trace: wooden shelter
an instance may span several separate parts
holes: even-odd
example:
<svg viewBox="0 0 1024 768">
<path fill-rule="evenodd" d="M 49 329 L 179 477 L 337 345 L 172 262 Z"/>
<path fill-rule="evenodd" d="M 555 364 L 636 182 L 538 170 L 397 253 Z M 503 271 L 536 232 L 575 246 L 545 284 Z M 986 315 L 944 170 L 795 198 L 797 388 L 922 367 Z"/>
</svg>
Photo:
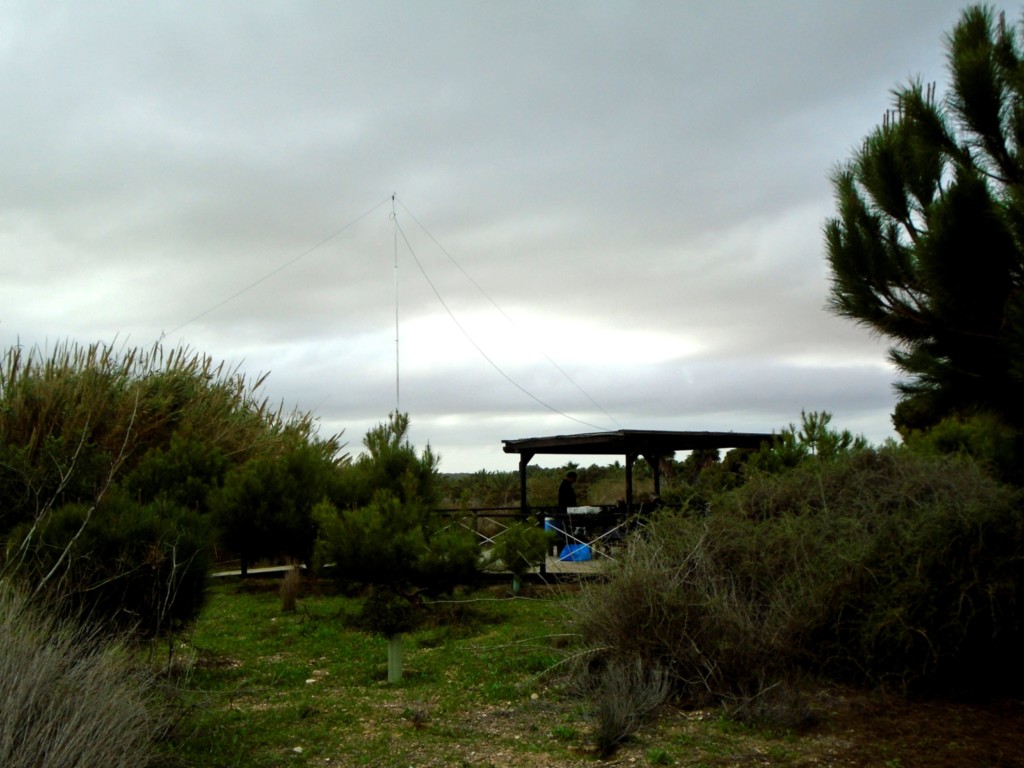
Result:
<svg viewBox="0 0 1024 768">
<path fill-rule="evenodd" d="M 771 440 L 774 435 L 765 433 L 656 431 L 648 430 L 617 430 L 615 431 L 504 440 L 504 453 L 520 454 L 519 464 L 521 508 L 524 514 L 529 510 L 527 495 L 527 466 L 537 454 L 590 455 L 619 455 L 624 457 L 626 474 L 626 505 L 630 510 L 633 506 L 633 467 L 637 458 L 644 458 L 653 470 L 655 495 L 660 494 L 661 462 L 676 452 L 701 449 L 742 448 L 756 449 L 763 443 Z"/>
</svg>

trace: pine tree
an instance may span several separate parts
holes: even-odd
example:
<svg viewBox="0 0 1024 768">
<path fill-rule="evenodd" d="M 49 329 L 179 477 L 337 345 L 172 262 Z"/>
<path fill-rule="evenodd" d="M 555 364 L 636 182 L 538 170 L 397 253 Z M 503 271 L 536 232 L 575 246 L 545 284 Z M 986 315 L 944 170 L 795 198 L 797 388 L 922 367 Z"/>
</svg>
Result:
<svg viewBox="0 0 1024 768">
<path fill-rule="evenodd" d="M 988 411 L 1018 427 L 1024 426 L 1024 357 L 1024 297 L 1021 292 L 1024 270 L 1024 64 L 1020 52 L 1021 36 L 988 6 L 967 8 L 947 40 L 951 88 L 945 98 L 937 102 L 934 87 L 916 80 L 894 90 L 895 104 L 851 159 L 832 175 L 839 214 L 826 223 L 827 254 L 832 273 L 831 309 L 894 341 L 889 356 L 903 375 L 896 388 L 902 395 L 893 418 L 899 430 L 932 426 L 946 416 Z"/>
<path fill-rule="evenodd" d="M 319 528 L 315 559 L 320 567 L 329 567 L 332 574 L 345 588 L 361 585 L 365 588 L 360 617 L 363 628 L 388 638 L 388 681 L 396 682 L 402 679 L 402 635 L 414 627 L 420 616 L 420 590 L 447 591 L 475 576 L 479 552 L 475 532 L 435 513 L 438 458 L 428 446 L 418 455 L 408 438 L 409 416 L 396 411 L 390 414 L 387 421 L 369 429 L 364 440 L 365 451 L 346 473 L 348 482 L 342 493 L 348 496 L 349 507 L 340 508 L 326 499 L 313 510 Z"/>
</svg>

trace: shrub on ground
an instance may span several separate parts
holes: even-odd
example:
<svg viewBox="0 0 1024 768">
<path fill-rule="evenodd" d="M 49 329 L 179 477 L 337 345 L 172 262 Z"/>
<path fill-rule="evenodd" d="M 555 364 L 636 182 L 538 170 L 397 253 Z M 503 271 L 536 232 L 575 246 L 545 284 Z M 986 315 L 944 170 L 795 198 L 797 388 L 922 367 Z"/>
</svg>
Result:
<svg viewBox="0 0 1024 768">
<path fill-rule="evenodd" d="M 316 505 L 312 513 L 318 530 L 315 552 L 317 566 L 330 565 L 332 575 L 344 585 L 375 585 L 406 593 L 417 587 L 446 592 L 459 582 L 475 577 L 479 552 L 474 532 L 456 521 L 440 517 L 431 510 L 436 502 L 437 457 L 428 447 L 419 454 L 408 440 L 409 417 L 396 412 L 389 415 L 388 420 L 369 430 L 363 440 L 367 451 L 357 459 L 345 477 L 348 488 L 347 505 L 328 499 Z"/>
<path fill-rule="evenodd" d="M 781 623 L 765 614 L 780 607 L 750 602 L 742 577 L 721 570 L 707 523 L 668 515 L 650 524 L 643 534 L 632 539 L 608 583 L 583 589 L 577 617 L 581 634 L 593 651 L 587 674 L 623 660 L 640 659 L 650 669 L 663 669 L 671 683 L 674 696 L 686 705 L 702 705 L 757 688 L 761 681 L 775 679 L 785 668 L 786 659 L 779 655 L 773 625 Z"/>
<path fill-rule="evenodd" d="M 671 690 L 670 682 L 662 670 L 648 665 L 640 658 L 623 656 L 610 659 L 597 670 L 591 670 L 585 679 L 588 687 L 586 692 L 594 703 L 592 715 L 594 741 L 602 757 L 608 757 L 641 726 L 667 699 Z"/>
<path fill-rule="evenodd" d="M 140 505 L 120 493 L 110 493 L 96 505 L 68 504 L 41 519 L 37 525 L 20 528 L 9 542 L 9 560 L 18 567 L 11 572 L 21 581 L 65 607 L 118 631 L 134 630 L 149 637 L 170 631 L 197 617 L 204 601 L 206 579 L 212 559 L 210 530 L 205 516 L 163 500 Z"/>
<path fill-rule="evenodd" d="M 490 549 L 487 564 L 491 566 L 499 566 L 513 574 L 513 591 L 518 592 L 521 579 L 528 571 L 543 562 L 548 551 L 556 540 L 555 533 L 538 527 L 535 522 L 520 520 L 509 524 L 505 530 L 498 533 L 495 537 L 493 545 Z"/>
<path fill-rule="evenodd" d="M 1024 680 L 1018 649 L 1024 637 L 1019 601 L 1024 592 L 1024 518 L 1019 491 L 994 481 L 969 459 L 919 456 L 902 448 L 860 451 L 826 462 L 812 460 L 778 476 L 753 476 L 744 487 L 716 497 L 705 517 L 667 516 L 655 522 L 631 546 L 608 584 L 589 591 L 580 617 L 581 629 L 592 646 L 606 656 L 634 653 L 671 674 L 678 695 L 693 701 L 708 696 L 736 704 L 808 674 L 939 691 L 1021 690 Z"/>
<path fill-rule="evenodd" d="M 916 472 L 901 473 L 897 478 L 906 500 L 887 517 L 872 516 L 863 547 L 863 559 L 830 594 L 830 610 L 810 635 L 821 661 L 828 660 L 828 669 L 843 676 L 942 692 L 1018 692 L 1024 688 L 1024 668 L 1019 651 L 1024 635 L 1024 618 L 1019 607 L 1024 594 L 1024 517 L 1019 490 L 990 481 L 973 462 L 960 459 L 907 461 Z"/>
<path fill-rule="evenodd" d="M 295 439 L 293 444 L 283 448 L 276 454 L 251 460 L 228 471 L 223 486 L 210 494 L 210 506 L 221 544 L 240 557 L 243 574 L 250 564 L 261 558 L 296 560 L 310 564 L 317 531 L 313 516 L 313 508 L 325 495 L 331 474 L 336 470 L 332 445 Z"/>
<path fill-rule="evenodd" d="M 404 503 L 387 491 L 380 491 L 367 506 L 354 509 L 339 510 L 328 502 L 320 502 L 313 511 L 319 530 L 315 560 L 319 569 L 329 565 L 329 573 L 343 585 L 376 584 L 407 590 L 412 587 L 426 588 L 435 591 L 447 591 L 457 583 L 473 579 L 477 571 L 478 546 L 473 531 L 451 527 L 420 502 L 410 501 Z"/>
<path fill-rule="evenodd" d="M 0 535 L 62 503 L 94 501 L 106 487 L 142 464 L 150 464 L 137 478 L 143 493 L 152 480 L 164 480 L 185 464 L 220 462 L 226 456 L 233 465 L 255 456 L 275 453 L 293 430 L 307 437 L 313 433 L 312 417 L 298 413 L 288 420 L 255 395 L 262 379 L 251 385 L 235 372 L 185 348 L 117 349 L 100 343 L 84 347 L 69 343 L 58 345 L 47 358 L 39 349 L 8 348 L 0 360 L 0 513 Z M 207 484 L 223 472 L 223 467 L 203 466 L 200 479 Z M 172 466 L 155 466 L 150 451 L 172 451 L 162 462 Z M 151 497 L 169 489 L 149 489 Z M 326 442 L 338 449 L 335 437 Z"/>
<path fill-rule="evenodd" d="M 132 497 L 145 503 L 162 498 L 179 505 L 205 513 L 209 511 L 209 502 L 212 491 L 222 486 L 229 463 L 222 450 L 215 445 L 186 439 L 176 434 L 171 436 L 169 443 L 166 447 L 158 446 L 147 452 L 124 480 L 123 487 Z"/>
<path fill-rule="evenodd" d="M 905 437 L 906 445 L 916 452 L 932 455 L 953 454 L 969 455 L 985 465 L 995 476 L 1018 485 L 1024 484 L 1024 472 L 1021 468 L 1021 452 L 1024 447 L 1024 436 L 992 414 L 980 413 L 968 416 L 949 416 L 927 430 L 908 430 Z"/>
<path fill-rule="evenodd" d="M 52 613 L 38 611 L 6 581 L 0 581 L 0 716 L 0 764 L 8 768 L 144 768 L 155 763 L 153 744 L 163 727 L 150 678 L 138 670 L 125 647 L 106 641 L 68 620 L 57 620 Z"/>
<path fill-rule="evenodd" d="M 24 580 L 66 600 L 65 604 L 111 621 L 118 628 L 132 623 L 148 633 L 160 632 L 197 615 L 213 535 L 203 516 L 227 475 L 247 477 L 271 466 L 257 499 L 273 507 L 270 521 L 260 520 L 263 541 L 272 540 L 273 550 L 309 559 L 315 534 L 309 510 L 323 493 L 326 479 L 342 460 L 338 435 L 323 441 L 315 436 L 315 423 L 310 415 L 297 413 L 287 418 L 255 394 L 264 378 L 250 385 L 242 375 L 186 348 L 166 349 L 158 344 L 147 350 L 63 343 L 46 356 L 41 350 L 14 346 L 0 354 L 0 577 Z M 239 527 L 248 534 L 255 510 L 247 509 Z M 249 473 L 239 468 L 251 463 L 256 467 Z"/>
</svg>

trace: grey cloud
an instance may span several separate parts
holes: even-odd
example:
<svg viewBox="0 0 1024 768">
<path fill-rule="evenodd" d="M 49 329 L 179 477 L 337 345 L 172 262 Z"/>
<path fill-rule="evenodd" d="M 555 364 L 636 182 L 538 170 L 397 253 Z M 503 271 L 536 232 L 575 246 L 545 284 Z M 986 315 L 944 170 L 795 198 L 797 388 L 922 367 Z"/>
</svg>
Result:
<svg viewBox="0 0 1024 768">
<path fill-rule="evenodd" d="M 588 421 L 606 418 L 540 359 L 526 363 L 479 318 L 498 314 L 489 299 L 519 321 L 547 318 L 541 338 L 522 342 L 554 356 L 625 426 L 654 427 L 715 421 L 695 428 L 765 429 L 798 418 L 800 407 L 827 408 L 885 434 L 893 400 L 884 342 L 829 314 L 821 228 L 832 207 L 828 174 L 881 118 L 891 87 L 915 74 L 942 81 L 942 36 L 957 18 L 960 3 L 908 0 L 876 6 L 840 2 L 714 3 L 253 3 L 183 4 L 114 2 L 92 7 L 13 2 L 0 11 L 0 92 L 10 117 L 0 129 L 6 156 L 0 191 L 0 342 L 70 338 L 181 342 L 258 372 L 269 370 L 271 397 L 317 413 L 357 445 L 362 431 L 394 407 L 395 236 L 388 197 L 397 191 L 402 329 L 440 317 L 427 371 L 408 366 L 404 401 L 418 436 L 463 462 L 489 453 L 505 426 L 534 433 L 575 428 L 504 380 L 452 325 L 434 293 L 435 288 L 483 351 L 539 398 Z M 636 345 L 657 337 L 668 348 L 656 364 L 601 340 L 619 329 Z M 588 360 L 570 352 L 576 345 L 592 350 Z"/>
</svg>

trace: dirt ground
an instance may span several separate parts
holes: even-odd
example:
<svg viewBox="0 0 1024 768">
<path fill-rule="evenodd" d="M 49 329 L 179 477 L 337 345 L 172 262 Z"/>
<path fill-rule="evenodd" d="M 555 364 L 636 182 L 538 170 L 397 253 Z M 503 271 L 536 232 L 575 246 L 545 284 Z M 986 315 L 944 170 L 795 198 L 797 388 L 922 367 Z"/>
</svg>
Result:
<svg viewBox="0 0 1024 768">
<path fill-rule="evenodd" d="M 1024 701 L 1005 701 L 983 704 L 935 701 L 913 701 L 898 697 L 853 691 L 822 694 L 823 716 L 818 724 L 801 733 L 769 733 L 722 723 L 717 711 L 664 710 L 610 756 L 602 759 L 587 744 L 585 732 L 556 744 L 549 737 L 552 723 L 558 722 L 561 705 L 542 696 L 526 706 L 490 707 L 463 714 L 454 722 L 439 716 L 428 717 L 423 728 L 452 728 L 465 736 L 456 743 L 408 745 L 389 766 L 496 768 L 642 768 L 673 765 L 677 768 L 752 768 L 760 766 L 799 768 L 826 766 L 840 768 L 1024 768 Z M 402 722 L 397 713 L 409 704 L 397 700 L 389 705 L 393 712 L 392 722 Z M 346 765 L 343 758 L 321 763 L 325 766 Z M 405 721 L 401 727 L 417 727 Z"/>
<path fill-rule="evenodd" d="M 727 755 L 701 754 L 701 738 L 694 736 L 694 754 L 686 755 L 684 750 L 670 749 L 678 766 L 722 767 L 766 765 L 797 766 L 831 766 L 855 768 L 1024 768 L 1024 700 L 1003 699 L 998 701 L 978 702 L 922 699 L 853 690 L 822 693 L 820 703 L 823 716 L 820 722 L 789 743 L 789 757 L 772 757 L 762 738 L 733 738 Z M 604 764 L 620 766 L 650 765 L 645 752 L 654 745 L 679 742 L 679 731 L 694 730 L 700 720 L 717 718 L 717 713 L 669 712 L 633 743 L 628 743 Z M 600 560 L 583 563 L 549 563 L 549 573 L 587 573 L 600 568 Z M 557 588 L 572 589 L 571 583 Z"/>
<path fill-rule="evenodd" d="M 822 729 L 849 743 L 842 762 L 831 763 L 835 765 L 864 766 L 885 766 L 895 768 L 1006 768 L 1024 766 L 1024 702 L 1007 700 L 983 704 L 943 701 L 918 701 L 874 695 L 848 695 L 841 698 L 830 721 L 823 724 Z"/>
<path fill-rule="evenodd" d="M 736 736 L 710 754 L 701 748 L 701 740 L 695 737 L 693 754 L 677 749 L 671 749 L 676 766 L 726 767 L 741 766 L 832 766 L 844 768 L 1024 768 L 1024 702 L 1007 700 L 982 704 L 961 702 L 909 700 L 902 697 L 850 691 L 827 694 L 827 713 L 820 723 L 801 734 L 776 743 L 762 735 Z M 678 712 L 665 717 L 648 740 L 641 735 L 636 745 L 628 745 L 607 764 L 623 766 L 651 764 L 645 759 L 651 744 L 679 742 L 678 732 L 701 714 Z"/>
<path fill-rule="evenodd" d="M 828 695 L 831 712 L 817 725 L 803 733 L 776 740 L 758 733 L 733 733 L 711 746 L 706 741 L 707 724 L 700 721 L 717 717 L 714 713 L 669 712 L 647 733 L 642 733 L 605 762 L 592 760 L 578 765 L 641 766 L 653 765 L 651 750 L 668 743 L 672 764 L 684 768 L 728 768 L 754 766 L 833 766 L 837 768 L 1024 768 L 1024 702 L 1009 701 L 981 704 L 935 701 L 912 701 L 905 698 L 855 692 Z M 688 750 L 681 735 L 688 731 L 694 734 Z"/>
</svg>

